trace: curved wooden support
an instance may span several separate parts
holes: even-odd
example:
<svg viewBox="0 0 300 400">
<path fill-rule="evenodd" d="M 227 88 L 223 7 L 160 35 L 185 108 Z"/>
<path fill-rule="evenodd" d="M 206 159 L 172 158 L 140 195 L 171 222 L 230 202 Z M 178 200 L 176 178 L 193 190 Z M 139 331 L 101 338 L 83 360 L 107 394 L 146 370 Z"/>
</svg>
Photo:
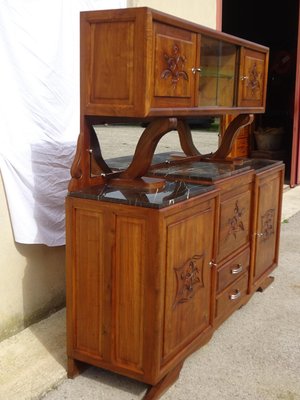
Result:
<svg viewBox="0 0 300 400">
<path fill-rule="evenodd" d="M 143 400 L 155 400 L 159 399 L 162 395 L 178 378 L 183 365 L 183 361 L 182 363 L 180 363 L 172 370 L 160 381 L 155 385 L 150 387 L 143 398 Z"/>
<path fill-rule="evenodd" d="M 76 151 L 74 159 L 70 171 L 72 179 L 70 181 L 68 186 L 68 190 L 70 191 L 81 189 L 81 188 L 90 184 L 91 162 L 91 154 L 102 173 L 111 173 L 112 171 L 103 159 L 98 139 L 95 131 L 92 125 L 91 125 L 85 120 L 81 131 L 78 138 Z"/>
<path fill-rule="evenodd" d="M 188 124 L 185 120 L 178 120 L 177 126 L 181 147 L 184 153 L 188 156 L 192 156 L 201 155 L 201 154 L 197 149 L 194 144 L 190 128 Z"/>
<path fill-rule="evenodd" d="M 231 151 L 234 142 L 238 134 L 240 129 L 252 123 L 254 119 L 254 114 L 241 114 L 231 121 L 226 130 L 223 137 L 221 144 L 218 149 L 211 157 L 211 159 L 218 159 L 222 160 L 226 158 Z"/>
<path fill-rule="evenodd" d="M 74 159 L 70 170 L 71 178 L 71 179 L 68 186 L 68 190 L 71 191 L 76 187 L 77 181 L 82 178 L 83 172 L 82 159 L 81 155 L 84 141 L 84 134 L 85 133 L 81 132 L 78 137 L 76 151 Z"/>
<path fill-rule="evenodd" d="M 76 152 L 74 157 L 70 171 L 71 175 L 72 178 L 76 179 L 80 179 L 80 178 L 82 175 L 82 169 L 80 161 L 81 161 L 81 150 L 83 145 L 84 139 L 84 134 L 81 132 L 78 137 L 77 142 Z"/>
<path fill-rule="evenodd" d="M 118 178 L 133 179 L 139 178 L 146 174 L 151 164 L 152 159 L 157 145 L 162 136 L 171 131 L 177 128 L 177 118 L 164 118 L 162 119 L 157 119 L 151 122 L 144 131 L 141 136 L 136 147 L 132 162 L 127 169 L 122 172 Z"/>
<path fill-rule="evenodd" d="M 111 169 L 104 160 L 102 156 L 102 154 L 98 139 L 94 128 L 91 125 L 90 134 L 90 146 L 92 151 L 92 155 L 98 165 L 103 173 L 111 173 L 112 171 Z"/>
</svg>

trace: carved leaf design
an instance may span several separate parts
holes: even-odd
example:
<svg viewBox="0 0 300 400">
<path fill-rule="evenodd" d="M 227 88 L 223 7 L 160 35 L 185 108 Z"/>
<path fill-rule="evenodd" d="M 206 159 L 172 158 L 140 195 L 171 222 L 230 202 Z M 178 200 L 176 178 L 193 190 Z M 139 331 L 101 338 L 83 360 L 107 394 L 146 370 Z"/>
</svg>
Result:
<svg viewBox="0 0 300 400">
<path fill-rule="evenodd" d="M 183 265 L 177 268 L 173 268 L 176 274 L 177 284 L 177 289 L 175 299 L 173 305 L 173 309 L 179 304 L 189 301 L 193 297 L 195 293 L 199 288 L 204 287 L 203 276 L 204 253 L 201 255 L 195 255 L 190 259 L 186 261 Z"/>
<path fill-rule="evenodd" d="M 245 230 L 244 223 L 242 219 L 245 209 L 240 207 L 237 200 L 234 208 L 233 215 L 228 221 L 229 228 L 228 230 L 227 237 L 225 238 L 229 238 L 232 235 L 236 240 L 237 236 L 237 233 Z"/>
<path fill-rule="evenodd" d="M 262 239 L 265 240 L 269 239 L 274 233 L 274 225 L 275 209 L 270 209 L 266 211 L 264 215 L 261 216 L 262 230 Z"/>
<path fill-rule="evenodd" d="M 180 50 L 179 45 L 175 44 L 174 43 L 171 55 L 164 53 L 163 58 L 167 64 L 167 68 L 161 73 L 161 79 L 167 79 L 171 76 L 171 82 L 174 89 L 175 89 L 180 78 L 184 80 L 188 81 L 188 74 L 184 70 L 186 59 L 186 57 L 180 54 Z"/>
</svg>

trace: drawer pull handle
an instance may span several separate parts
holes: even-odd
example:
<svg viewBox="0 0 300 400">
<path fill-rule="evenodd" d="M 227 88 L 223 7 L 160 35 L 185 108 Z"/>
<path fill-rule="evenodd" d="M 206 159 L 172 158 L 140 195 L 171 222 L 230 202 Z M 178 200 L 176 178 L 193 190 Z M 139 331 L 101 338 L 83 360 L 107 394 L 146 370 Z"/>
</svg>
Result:
<svg viewBox="0 0 300 400">
<path fill-rule="evenodd" d="M 236 293 L 230 294 L 229 298 L 232 300 L 232 301 L 237 299 L 240 298 L 241 294 L 241 293 L 238 289 L 234 292 Z"/>
<path fill-rule="evenodd" d="M 242 264 L 238 264 L 237 267 L 238 268 L 235 268 L 231 269 L 231 274 L 235 275 L 241 273 L 243 271 L 243 267 Z"/>
</svg>

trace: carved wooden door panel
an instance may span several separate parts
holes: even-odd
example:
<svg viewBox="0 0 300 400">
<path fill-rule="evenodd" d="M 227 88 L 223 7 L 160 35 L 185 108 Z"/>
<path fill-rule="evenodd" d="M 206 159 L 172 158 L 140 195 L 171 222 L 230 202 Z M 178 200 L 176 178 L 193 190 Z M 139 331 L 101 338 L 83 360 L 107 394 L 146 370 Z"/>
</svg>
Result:
<svg viewBox="0 0 300 400">
<path fill-rule="evenodd" d="M 256 220 L 256 226 L 254 232 L 254 246 L 255 250 L 253 271 L 254 283 L 266 272 L 270 272 L 277 264 L 278 260 L 278 252 L 280 228 L 281 204 L 283 181 L 283 166 L 279 171 L 271 173 L 267 173 L 258 178 L 257 185 L 257 200 L 258 204 Z"/>
<path fill-rule="evenodd" d="M 101 361 L 110 359 L 111 346 L 107 338 L 109 334 L 111 315 L 104 311 L 111 302 L 111 292 L 108 284 L 111 278 L 111 271 L 103 266 L 110 262 L 112 241 L 110 233 L 105 237 L 102 233 L 109 231 L 107 214 L 97 208 L 97 202 L 92 202 L 80 199 L 67 198 L 66 204 L 67 232 L 67 286 L 68 354 L 69 358 L 80 357 L 83 353 L 87 357 Z"/>
<path fill-rule="evenodd" d="M 190 31 L 169 26 L 164 24 L 156 23 L 154 33 L 154 41 L 153 45 L 154 49 L 153 66 L 154 81 L 153 88 L 153 107 L 173 106 L 180 107 L 194 107 L 195 83 L 195 76 L 192 71 L 196 64 L 196 53 L 197 47 L 196 45 L 197 35 Z"/>
<path fill-rule="evenodd" d="M 211 324 L 210 300 L 211 296 L 211 275 L 212 271 L 209 264 L 213 257 L 213 246 L 215 211 L 215 203 L 213 199 L 202 204 L 197 210 L 193 209 L 183 215 L 170 218 L 166 221 L 166 290 L 163 349 L 163 361 L 165 362 L 177 353 L 180 349 L 189 344 Z"/>
<path fill-rule="evenodd" d="M 241 51 L 241 58 L 239 82 L 238 99 L 238 106 L 244 106 L 263 107 L 265 102 L 265 83 L 266 71 L 267 63 L 266 54 L 251 50 L 250 49 L 242 48 Z"/>
</svg>

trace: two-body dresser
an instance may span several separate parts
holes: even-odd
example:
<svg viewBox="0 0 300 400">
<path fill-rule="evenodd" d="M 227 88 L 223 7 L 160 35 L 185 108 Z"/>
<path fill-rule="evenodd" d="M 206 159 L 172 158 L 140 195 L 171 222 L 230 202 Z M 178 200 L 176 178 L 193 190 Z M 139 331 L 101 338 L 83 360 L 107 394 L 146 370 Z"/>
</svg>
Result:
<svg viewBox="0 0 300 400">
<path fill-rule="evenodd" d="M 284 166 L 281 162 L 265 160 L 232 159 L 228 157 L 240 129 L 253 121 L 253 113 L 264 113 L 268 62 L 268 48 L 197 25 L 148 8 L 85 12 L 81 14 L 81 127 L 66 204 L 68 376 L 75 376 L 83 362 L 119 373 L 149 384 L 145 399 L 157 399 L 177 378 L 185 358 L 208 341 L 217 327 L 237 309 L 247 302 L 256 290 L 266 287 L 271 281 L 270 273 L 277 265 Z M 134 156 L 129 160 L 104 160 L 95 129 L 96 124 L 142 122 L 146 127 L 137 144 Z M 224 115 L 228 113 L 237 115 L 228 126 L 217 152 L 205 155 L 194 145 L 187 118 L 208 115 Z M 178 132 L 183 153 L 179 156 L 168 153 L 153 157 L 158 141 L 171 129 Z"/>
</svg>

